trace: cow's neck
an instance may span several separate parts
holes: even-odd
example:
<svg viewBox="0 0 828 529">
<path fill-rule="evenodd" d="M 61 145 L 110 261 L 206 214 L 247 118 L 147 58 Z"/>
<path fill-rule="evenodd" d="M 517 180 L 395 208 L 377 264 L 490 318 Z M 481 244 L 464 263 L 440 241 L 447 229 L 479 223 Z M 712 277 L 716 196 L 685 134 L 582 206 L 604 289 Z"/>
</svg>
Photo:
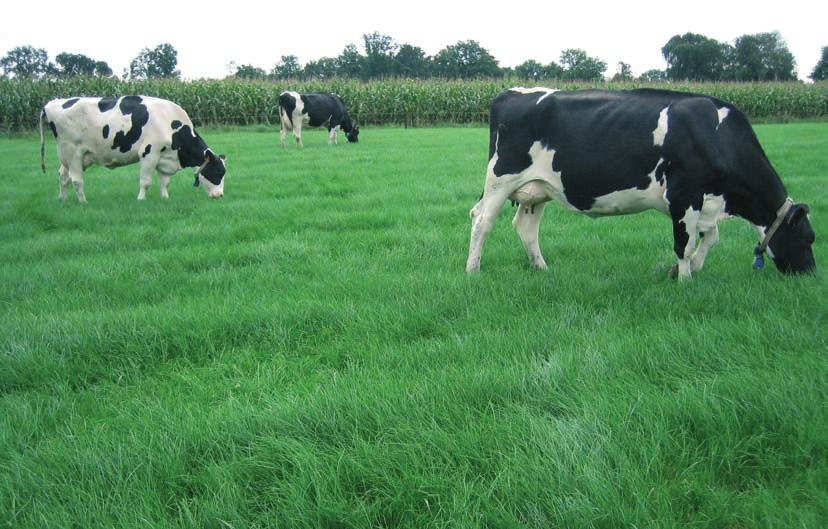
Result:
<svg viewBox="0 0 828 529">
<path fill-rule="evenodd" d="M 730 192 L 726 198 L 728 206 L 728 212 L 744 218 L 756 226 L 766 228 L 772 224 L 776 218 L 778 210 L 784 203 L 788 197 L 786 190 L 777 174 L 772 170 L 762 179 L 752 180 L 749 186 L 740 186 Z"/>
</svg>

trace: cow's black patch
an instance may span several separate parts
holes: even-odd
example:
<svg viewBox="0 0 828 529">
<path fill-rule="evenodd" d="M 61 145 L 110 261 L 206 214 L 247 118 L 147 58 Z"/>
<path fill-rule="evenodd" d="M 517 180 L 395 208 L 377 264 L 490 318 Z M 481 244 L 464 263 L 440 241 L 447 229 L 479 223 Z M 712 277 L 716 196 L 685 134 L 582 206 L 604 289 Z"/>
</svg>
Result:
<svg viewBox="0 0 828 529">
<path fill-rule="evenodd" d="M 219 185 L 226 171 L 224 161 L 210 151 L 201 137 L 191 129 L 189 125 L 184 125 L 173 134 L 171 148 L 177 152 L 181 167 L 197 167 L 204 165 L 199 174 L 215 185 Z M 198 185 L 198 175 L 196 175 L 194 185 Z"/>
<path fill-rule="evenodd" d="M 167 147 L 165 146 L 163 147 L 162 147 L 160 152 L 165 152 L 167 149 Z"/>
<path fill-rule="evenodd" d="M 171 127 L 173 130 L 177 130 L 178 129 L 182 126 L 182 122 L 178 120 L 173 120 L 171 123 Z"/>
<path fill-rule="evenodd" d="M 200 136 L 193 132 L 189 125 L 184 125 L 172 134 L 171 148 L 177 152 L 181 167 L 197 167 L 204 163 L 207 146 Z"/>
<path fill-rule="evenodd" d="M 291 95 L 287 93 L 282 93 L 279 97 L 279 105 L 281 109 L 285 112 L 288 117 L 289 121 L 293 124 L 293 113 L 295 109 L 296 105 L 295 98 Z"/>
<path fill-rule="evenodd" d="M 101 112 L 105 112 L 110 110 L 114 108 L 117 103 L 117 99 L 112 97 L 105 97 L 100 99 L 98 103 L 98 107 Z"/>
<path fill-rule="evenodd" d="M 219 185 L 226 171 L 224 163 L 210 151 L 208 149 L 207 154 L 208 162 L 202 170 L 201 175 L 215 185 Z"/>
<path fill-rule="evenodd" d="M 670 104 L 670 99 L 660 97 L 642 98 L 634 104 L 629 104 L 629 96 L 587 90 L 574 92 L 558 92 L 539 101 L 540 93 L 526 94 L 508 91 L 498 96 L 492 106 L 492 119 L 490 133 L 490 159 L 496 149 L 498 157 L 494 167 L 495 175 L 517 174 L 529 168 L 533 162 L 530 152 L 537 142 L 542 149 L 554 151 L 551 169 L 560 174 L 564 193 L 568 203 L 583 211 L 591 209 L 598 197 L 617 191 L 629 189 L 646 189 L 651 183 L 650 174 L 655 170 L 657 180 L 663 180 L 667 164 L 659 160 L 662 153 L 660 146 L 654 145 L 653 132 L 657 127 L 661 110 Z"/>
<path fill-rule="evenodd" d="M 147 156 L 151 151 L 152 145 L 150 144 L 148 144 L 145 149 L 141 156 L 143 158 Z"/>
<path fill-rule="evenodd" d="M 108 124 L 106 125 L 104 125 L 102 129 L 102 135 L 104 139 L 107 139 L 109 137 L 110 127 Z"/>
<path fill-rule="evenodd" d="M 51 121 L 49 121 L 49 126 L 55 138 L 59 137 L 58 136 L 58 134 L 55 123 Z"/>
<path fill-rule="evenodd" d="M 149 113 L 147 107 L 142 102 L 142 98 L 138 96 L 124 96 L 119 104 L 119 108 L 123 115 L 131 115 L 131 127 L 126 133 L 119 131 L 115 136 L 113 142 L 112 149 L 118 149 L 123 153 L 129 152 L 133 146 L 141 136 L 142 130 L 144 126 L 149 121 Z"/>
<path fill-rule="evenodd" d="M 65 101 L 62 105 L 62 109 L 67 109 L 71 107 L 76 104 L 79 100 L 79 98 L 72 98 Z"/>
</svg>

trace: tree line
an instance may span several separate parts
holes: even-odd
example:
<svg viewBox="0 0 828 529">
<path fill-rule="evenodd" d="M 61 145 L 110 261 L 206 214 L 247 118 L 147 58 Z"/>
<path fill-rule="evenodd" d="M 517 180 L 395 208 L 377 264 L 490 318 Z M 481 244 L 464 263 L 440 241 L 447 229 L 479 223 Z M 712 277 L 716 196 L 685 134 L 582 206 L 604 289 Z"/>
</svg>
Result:
<svg viewBox="0 0 828 529">
<path fill-rule="evenodd" d="M 543 64 L 531 58 L 514 67 L 502 67 L 491 53 L 474 40 L 459 41 L 430 56 L 420 47 L 406 43 L 398 43 L 390 36 L 375 32 L 362 35 L 362 50 L 355 44 L 348 44 L 338 56 L 318 58 L 302 65 L 296 55 L 283 55 L 270 71 L 252 65 L 231 63 L 229 77 L 238 79 L 273 80 L 295 79 L 310 81 L 337 78 L 366 80 L 384 78 L 414 78 L 469 79 L 515 77 L 529 80 L 554 79 L 565 81 L 600 81 L 608 78 L 613 81 L 797 81 L 795 59 L 780 34 L 776 32 L 741 35 L 731 44 L 693 33 L 672 36 L 660 50 L 668 67 L 662 70 L 649 70 L 634 78 L 629 63 L 619 62 L 614 73 L 607 76 L 607 63 L 580 49 L 565 49 L 558 60 Z M 35 78 L 41 77 L 112 76 L 113 72 L 106 62 L 96 60 L 81 54 L 59 53 L 51 63 L 45 50 L 26 45 L 10 50 L 0 61 L 3 76 Z M 165 43 L 152 48 L 143 48 L 121 75 L 125 79 L 177 78 L 181 75 L 177 68 L 177 52 L 171 44 Z M 828 80 L 828 46 L 822 48 L 821 58 L 808 77 L 815 81 Z"/>
</svg>

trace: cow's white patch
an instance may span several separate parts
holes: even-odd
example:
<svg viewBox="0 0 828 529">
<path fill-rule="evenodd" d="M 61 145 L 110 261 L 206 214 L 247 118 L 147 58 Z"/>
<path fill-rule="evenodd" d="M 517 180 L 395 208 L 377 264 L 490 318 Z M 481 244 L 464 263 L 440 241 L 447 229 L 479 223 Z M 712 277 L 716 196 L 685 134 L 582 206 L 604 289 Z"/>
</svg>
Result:
<svg viewBox="0 0 828 529">
<path fill-rule="evenodd" d="M 729 217 L 725 210 L 725 201 L 722 195 L 705 194 L 703 204 L 697 222 L 697 231 L 703 233 L 707 232 L 716 227 L 721 220 Z"/>
<path fill-rule="evenodd" d="M 655 146 L 663 146 L 668 130 L 668 114 L 669 106 L 663 109 L 660 113 L 657 125 L 652 134 L 653 136 L 653 142 Z"/>
<path fill-rule="evenodd" d="M 592 207 L 583 213 L 593 217 L 636 213 L 651 209 L 655 209 L 665 214 L 669 213 L 669 205 L 666 199 L 666 180 L 658 181 L 656 177 L 657 168 L 664 162 L 661 157 L 649 174 L 650 184 L 644 189 L 634 188 L 615 191 L 603 196 L 597 197 Z"/>
<path fill-rule="evenodd" d="M 524 94 L 533 94 L 540 93 L 544 94 L 535 102 L 538 104 L 544 99 L 554 93 L 560 91 L 557 89 L 552 89 L 544 87 L 533 87 L 529 88 L 523 87 L 514 87 L 509 90 L 516 92 Z"/>
<path fill-rule="evenodd" d="M 550 200 L 554 200 L 572 209 L 576 209 L 566 201 L 563 191 L 563 187 L 561 179 L 561 173 L 552 169 L 555 153 L 555 149 L 545 149 L 540 142 L 536 140 L 529 149 L 529 154 L 532 160 L 532 164 L 518 175 L 520 184 L 508 197 L 523 205 L 533 205 Z"/>
<path fill-rule="evenodd" d="M 730 113 L 730 109 L 726 107 L 723 107 L 718 109 L 718 125 L 720 125 L 729 114 Z"/>
<path fill-rule="evenodd" d="M 730 111 L 730 109 L 725 107 L 723 107 L 718 110 L 718 114 L 719 122 L 720 123 L 729 115 Z"/>
</svg>

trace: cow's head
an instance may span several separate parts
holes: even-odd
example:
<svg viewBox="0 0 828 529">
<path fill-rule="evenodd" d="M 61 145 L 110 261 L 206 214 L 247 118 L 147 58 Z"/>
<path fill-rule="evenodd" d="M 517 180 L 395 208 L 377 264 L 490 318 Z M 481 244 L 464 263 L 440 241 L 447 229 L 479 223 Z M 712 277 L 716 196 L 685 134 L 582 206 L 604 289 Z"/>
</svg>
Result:
<svg viewBox="0 0 828 529">
<path fill-rule="evenodd" d="M 351 129 L 351 130 L 346 133 L 347 140 L 351 143 L 357 143 L 358 141 L 359 129 L 358 125 L 354 124 Z"/>
<path fill-rule="evenodd" d="M 216 155 L 212 150 L 208 149 L 205 152 L 205 161 L 196 171 L 194 186 L 198 186 L 202 183 L 205 190 L 210 198 L 219 198 L 223 197 L 224 191 L 224 178 L 226 171 L 226 167 L 225 162 L 226 158 L 224 154 Z"/>
<path fill-rule="evenodd" d="M 815 234 L 808 217 L 809 207 L 805 204 L 793 204 L 782 223 L 768 244 L 768 252 L 778 269 L 784 273 L 801 273 L 812 272 L 815 268 L 815 261 L 812 249 L 815 238 Z"/>
</svg>

